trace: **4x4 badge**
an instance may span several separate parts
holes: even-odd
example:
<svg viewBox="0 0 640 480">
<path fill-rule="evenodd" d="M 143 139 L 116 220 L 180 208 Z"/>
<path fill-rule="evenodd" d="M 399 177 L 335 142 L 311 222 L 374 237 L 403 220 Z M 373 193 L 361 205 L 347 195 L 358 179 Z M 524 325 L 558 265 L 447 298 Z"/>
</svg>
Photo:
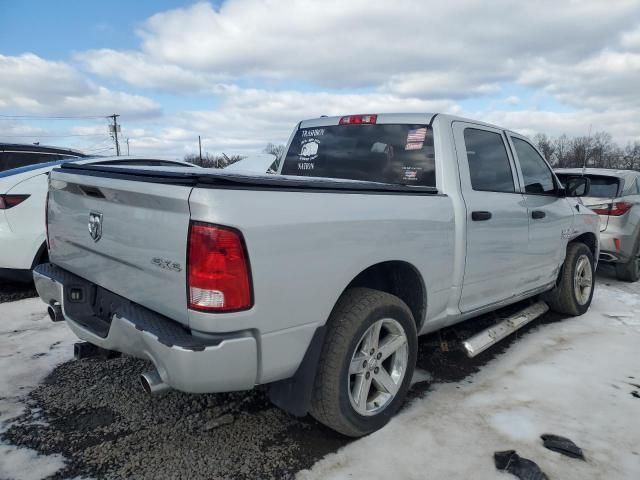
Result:
<svg viewBox="0 0 640 480">
<path fill-rule="evenodd" d="M 98 242 L 102 236 L 102 222 L 103 214 L 96 212 L 90 212 L 89 217 L 89 221 L 88 225 L 89 233 L 94 242 Z"/>
</svg>

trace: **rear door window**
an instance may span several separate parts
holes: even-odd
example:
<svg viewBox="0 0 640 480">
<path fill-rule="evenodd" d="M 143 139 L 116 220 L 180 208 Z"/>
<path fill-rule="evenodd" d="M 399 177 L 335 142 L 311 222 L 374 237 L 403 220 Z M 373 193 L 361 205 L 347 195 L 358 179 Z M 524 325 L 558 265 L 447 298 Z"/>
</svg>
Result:
<svg viewBox="0 0 640 480">
<path fill-rule="evenodd" d="M 618 178 L 614 177 L 596 176 L 587 176 L 590 179 L 591 185 L 589 197 L 614 198 L 618 196 L 620 182 Z"/>
<path fill-rule="evenodd" d="M 368 181 L 396 184 L 426 186 L 435 186 L 435 160 L 432 128 L 427 125 L 413 124 L 375 124 L 371 125 L 341 125 L 299 129 L 296 133 L 284 160 L 281 175 L 307 176 Z"/>
<path fill-rule="evenodd" d="M 50 161 L 54 161 L 59 158 L 57 155 L 37 152 L 0 152 L 0 171 L 23 167 Z"/>
<path fill-rule="evenodd" d="M 467 127 L 464 131 L 464 138 L 468 162 L 472 188 L 477 191 L 505 192 L 510 193 L 515 192 L 512 170 L 502 135 L 494 132 Z"/>
</svg>

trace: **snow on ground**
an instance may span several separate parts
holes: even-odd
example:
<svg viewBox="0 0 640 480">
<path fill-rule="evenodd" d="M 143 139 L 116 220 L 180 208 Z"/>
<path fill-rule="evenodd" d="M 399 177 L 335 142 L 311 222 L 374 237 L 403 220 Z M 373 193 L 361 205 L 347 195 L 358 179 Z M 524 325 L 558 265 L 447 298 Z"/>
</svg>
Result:
<svg viewBox="0 0 640 480">
<path fill-rule="evenodd" d="M 414 479 L 471 478 L 476 480 L 516 478 L 497 471 L 493 463 L 493 451 L 514 449 L 522 456 L 535 461 L 551 479 L 640 479 L 640 399 L 633 397 L 630 392 L 640 389 L 632 384 L 640 384 L 640 284 L 629 285 L 601 278 L 590 312 L 581 317 L 543 326 L 511 345 L 506 353 L 495 358 L 478 373 L 462 382 L 438 385 L 423 398 L 416 400 L 380 431 L 353 443 L 319 461 L 313 468 L 298 475 L 299 480 L 321 479 L 390 478 Z M 553 433 L 568 437 L 584 449 L 587 462 L 569 458 L 545 449 L 539 437 L 542 433 Z"/>
<path fill-rule="evenodd" d="M 391 478 L 413 479 L 440 478 L 508 479 L 513 477 L 496 471 L 491 458 L 495 450 L 516 449 L 520 455 L 535 460 L 551 478 L 567 480 L 593 478 L 640 479 L 640 400 L 630 394 L 640 382 L 640 283 L 632 285 L 601 278 L 591 310 L 582 317 L 543 325 L 512 344 L 504 354 L 498 356 L 473 376 L 460 382 L 437 385 L 422 398 L 415 400 L 383 429 L 324 458 L 310 470 L 299 473 L 300 480 L 320 479 Z M 44 305 L 37 298 L 0 304 L 0 433 L 21 413 L 23 397 L 58 364 L 71 358 L 75 338 L 64 324 L 54 324 L 46 317 Z M 0 443 L 0 478 L 38 479 L 51 475 L 63 466 L 64 459 L 61 455 L 42 456 L 33 451 Z M 545 449 L 538 436 L 544 433 L 553 433 L 569 437 L 584 449 L 587 462 L 571 459 Z"/>
<path fill-rule="evenodd" d="M 14 302 L 0 303 L 0 433 L 6 430 L 13 419 L 22 413 L 24 406 L 21 402 L 25 395 L 32 389 L 57 365 L 72 358 L 72 345 L 77 339 L 64 324 L 51 322 L 46 313 L 46 306 L 38 297 Z M 0 479 L 40 479 L 53 474 L 63 466 L 64 460 L 61 455 L 43 456 L 30 449 L 13 447 L 0 442 Z"/>
</svg>

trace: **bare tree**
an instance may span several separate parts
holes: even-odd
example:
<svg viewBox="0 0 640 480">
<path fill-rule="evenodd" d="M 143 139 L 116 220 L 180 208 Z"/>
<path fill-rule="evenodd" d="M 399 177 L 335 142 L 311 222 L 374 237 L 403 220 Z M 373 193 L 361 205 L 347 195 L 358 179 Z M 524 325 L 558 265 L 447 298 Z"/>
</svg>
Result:
<svg viewBox="0 0 640 480">
<path fill-rule="evenodd" d="M 554 142 L 546 134 L 542 134 L 538 133 L 540 134 L 535 135 L 533 139 L 537 147 L 541 152 L 546 159 L 552 164 L 556 163 L 554 158 L 555 148 Z"/>
<path fill-rule="evenodd" d="M 578 168 L 585 166 L 599 168 L 618 168 L 640 170 L 640 141 L 636 141 L 622 148 L 615 143 L 611 135 L 606 132 L 597 132 L 590 136 L 567 137 L 566 133 L 554 138 L 542 133 L 535 135 L 534 140 L 538 148 L 552 165 L 557 168 L 565 168 L 569 167 Z"/>
<path fill-rule="evenodd" d="M 266 146 L 263 151 L 265 153 L 271 154 L 273 155 L 279 160 L 285 152 L 286 146 L 283 144 L 279 144 L 277 145 L 270 142 Z"/>
<path fill-rule="evenodd" d="M 240 160 L 246 157 L 239 155 L 228 155 L 224 153 L 220 155 L 214 155 L 207 152 L 202 155 L 202 159 L 198 154 L 189 154 L 185 155 L 184 160 L 186 161 L 205 168 L 223 168 Z"/>
</svg>

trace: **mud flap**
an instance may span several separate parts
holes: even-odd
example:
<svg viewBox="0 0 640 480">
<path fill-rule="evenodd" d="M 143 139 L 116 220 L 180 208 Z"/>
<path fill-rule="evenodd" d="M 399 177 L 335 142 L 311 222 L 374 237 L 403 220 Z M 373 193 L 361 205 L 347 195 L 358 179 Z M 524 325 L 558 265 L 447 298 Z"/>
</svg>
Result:
<svg viewBox="0 0 640 480">
<path fill-rule="evenodd" d="M 315 332 L 311 342 L 299 367 L 293 377 L 270 384 L 268 391 L 269 398 L 272 403 L 286 412 L 292 415 L 299 417 L 305 416 L 309 410 L 318 363 L 324 342 L 326 325 L 318 328 Z"/>
</svg>

